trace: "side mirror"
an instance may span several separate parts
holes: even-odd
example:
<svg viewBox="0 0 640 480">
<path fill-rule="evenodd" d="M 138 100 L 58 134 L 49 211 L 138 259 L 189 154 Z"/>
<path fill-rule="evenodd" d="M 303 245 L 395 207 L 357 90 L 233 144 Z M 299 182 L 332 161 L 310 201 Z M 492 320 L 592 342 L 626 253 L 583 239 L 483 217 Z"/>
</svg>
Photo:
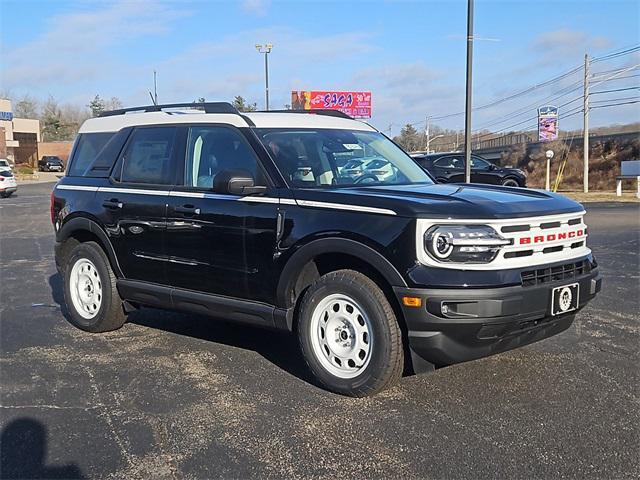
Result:
<svg viewBox="0 0 640 480">
<path fill-rule="evenodd" d="M 251 174 L 244 170 L 223 170 L 214 177 L 214 191 L 221 193 L 240 195 L 250 195 L 263 193 L 267 190 L 265 186 L 256 186 L 253 178 Z"/>
<path fill-rule="evenodd" d="M 492 170 L 496 170 L 499 168 L 494 164 L 490 164 L 489 169 L 489 170 L 494 171 Z"/>
</svg>

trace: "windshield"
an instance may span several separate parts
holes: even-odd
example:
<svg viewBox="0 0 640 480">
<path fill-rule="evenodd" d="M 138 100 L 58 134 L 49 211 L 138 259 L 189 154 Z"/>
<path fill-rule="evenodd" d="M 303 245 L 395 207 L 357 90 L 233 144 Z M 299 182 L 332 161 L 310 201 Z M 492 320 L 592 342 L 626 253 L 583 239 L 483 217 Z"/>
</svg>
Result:
<svg viewBox="0 0 640 480">
<path fill-rule="evenodd" d="M 0 176 L 7 177 L 11 177 L 14 175 L 9 171 L 0 171 Z"/>
<path fill-rule="evenodd" d="M 290 186 L 302 188 L 347 187 L 362 184 L 375 185 L 434 184 L 433 180 L 401 149 L 379 132 L 326 129 L 259 129 L 255 130 Z M 377 168 L 384 166 L 384 170 L 371 170 L 370 167 Z"/>
</svg>

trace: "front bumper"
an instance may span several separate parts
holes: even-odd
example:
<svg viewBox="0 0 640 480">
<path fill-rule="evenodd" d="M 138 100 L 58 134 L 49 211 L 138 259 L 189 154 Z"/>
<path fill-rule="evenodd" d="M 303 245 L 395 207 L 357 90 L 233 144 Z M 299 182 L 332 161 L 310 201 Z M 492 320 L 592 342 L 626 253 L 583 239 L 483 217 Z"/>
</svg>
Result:
<svg viewBox="0 0 640 480">
<path fill-rule="evenodd" d="M 400 303 L 408 329 L 408 338 L 415 370 L 419 372 L 428 369 L 430 364 L 437 367 L 463 362 L 510 350 L 552 336 L 569 328 L 577 312 L 585 306 L 601 290 L 601 278 L 596 267 L 588 273 L 575 278 L 548 282 L 532 286 L 512 286 L 497 288 L 462 288 L 428 289 L 393 287 Z M 579 283 L 578 309 L 556 316 L 551 315 L 551 302 L 552 290 L 557 286 Z M 421 307 L 406 307 L 401 299 L 405 296 L 418 297 L 422 300 Z"/>
</svg>

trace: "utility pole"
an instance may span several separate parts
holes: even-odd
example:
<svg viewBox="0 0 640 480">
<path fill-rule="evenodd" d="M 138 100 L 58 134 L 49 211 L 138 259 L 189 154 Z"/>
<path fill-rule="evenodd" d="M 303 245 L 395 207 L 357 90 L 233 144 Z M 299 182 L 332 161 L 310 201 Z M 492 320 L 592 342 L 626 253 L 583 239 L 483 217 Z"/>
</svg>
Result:
<svg viewBox="0 0 640 480">
<path fill-rule="evenodd" d="M 426 150 L 427 154 L 429 153 L 430 137 L 430 125 L 429 116 L 426 116 L 426 128 L 425 132 L 426 142 Z"/>
<path fill-rule="evenodd" d="M 468 0 L 467 25 L 467 47 L 466 70 L 466 94 L 465 117 L 465 183 L 471 183 L 471 149 L 472 145 L 471 128 L 472 92 L 472 72 L 473 50 L 473 0 Z"/>
<path fill-rule="evenodd" d="M 583 109 L 583 164 L 584 168 L 583 177 L 583 189 L 584 193 L 588 193 L 589 185 L 589 58 L 588 54 L 585 54 L 584 73 L 584 86 Z"/>
<path fill-rule="evenodd" d="M 256 44 L 255 46 L 259 53 L 263 53 L 265 61 L 265 103 L 266 111 L 269 111 L 269 87 L 268 64 L 268 55 L 272 50 L 273 46 L 270 42 L 264 45 L 264 46 L 260 44 Z"/>
</svg>

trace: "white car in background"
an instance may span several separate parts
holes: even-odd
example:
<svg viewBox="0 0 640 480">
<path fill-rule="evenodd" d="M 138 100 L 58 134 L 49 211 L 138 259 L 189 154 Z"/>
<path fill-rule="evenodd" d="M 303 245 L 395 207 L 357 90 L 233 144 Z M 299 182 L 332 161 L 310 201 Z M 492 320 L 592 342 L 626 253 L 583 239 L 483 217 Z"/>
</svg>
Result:
<svg viewBox="0 0 640 480">
<path fill-rule="evenodd" d="M 7 159 L 0 158 L 0 171 L 7 171 L 12 172 L 12 169 L 11 165 Z"/>
<path fill-rule="evenodd" d="M 10 170 L 0 170 L 0 197 L 4 198 L 8 197 L 17 191 L 17 184 L 15 178 Z"/>
<path fill-rule="evenodd" d="M 367 163 L 365 167 L 365 173 L 371 174 L 376 176 L 379 181 L 385 181 L 390 180 L 395 178 L 396 172 L 393 166 L 390 162 L 383 158 L 375 158 L 375 159 Z"/>
</svg>

